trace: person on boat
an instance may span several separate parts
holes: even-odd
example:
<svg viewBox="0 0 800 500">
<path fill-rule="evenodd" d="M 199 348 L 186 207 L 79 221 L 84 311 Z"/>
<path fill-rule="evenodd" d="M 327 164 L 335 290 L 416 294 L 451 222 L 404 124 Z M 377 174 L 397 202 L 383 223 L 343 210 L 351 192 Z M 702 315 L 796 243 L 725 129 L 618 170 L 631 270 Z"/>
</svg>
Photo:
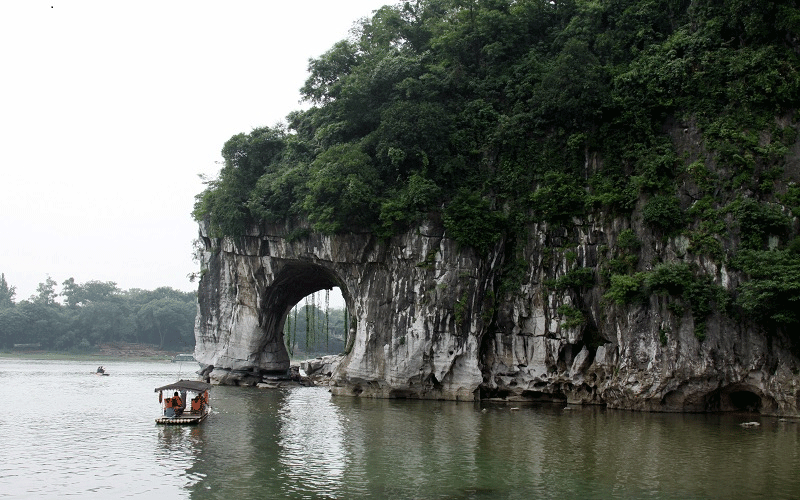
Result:
<svg viewBox="0 0 800 500">
<path fill-rule="evenodd" d="M 198 395 L 191 400 L 191 412 L 194 413 L 201 413 L 203 402 L 202 396 L 198 394 Z"/>
<path fill-rule="evenodd" d="M 183 402 L 178 392 L 176 390 L 172 399 L 172 407 L 175 412 L 177 416 L 181 415 L 183 411 Z"/>
<path fill-rule="evenodd" d="M 173 406 L 173 398 L 168 397 L 164 401 L 164 416 L 169 417 L 173 417 L 175 416 L 175 412 Z"/>
<path fill-rule="evenodd" d="M 105 370 L 104 369 L 102 366 L 99 366 L 97 369 L 96 373 L 100 374 L 104 374 Z"/>
</svg>

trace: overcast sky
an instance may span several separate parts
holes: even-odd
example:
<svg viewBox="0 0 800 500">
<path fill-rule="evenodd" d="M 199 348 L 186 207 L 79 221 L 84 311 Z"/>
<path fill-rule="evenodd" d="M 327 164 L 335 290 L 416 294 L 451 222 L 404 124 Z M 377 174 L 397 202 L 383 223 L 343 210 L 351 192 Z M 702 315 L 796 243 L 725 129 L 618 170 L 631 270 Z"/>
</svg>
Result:
<svg viewBox="0 0 800 500">
<path fill-rule="evenodd" d="M 220 168 L 220 148 L 232 135 L 283 121 L 289 112 L 301 108 L 299 90 L 307 76 L 308 58 L 319 56 L 347 35 L 354 22 L 392 0 L 230 0 L 220 1 L 138 0 L 0 0 L 0 242 L 0 271 L 16 290 L 16 302 L 29 298 L 48 275 L 59 284 L 72 276 L 80 284 L 91 280 L 114 281 L 122 289 L 168 286 L 188 292 L 197 288 L 186 276 L 200 268 L 192 259 L 192 241 L 197 237 L 197 226 L 191 217 L 195 195 L 204 189 L 198 174 L 215 177 Z"/>
</svg>

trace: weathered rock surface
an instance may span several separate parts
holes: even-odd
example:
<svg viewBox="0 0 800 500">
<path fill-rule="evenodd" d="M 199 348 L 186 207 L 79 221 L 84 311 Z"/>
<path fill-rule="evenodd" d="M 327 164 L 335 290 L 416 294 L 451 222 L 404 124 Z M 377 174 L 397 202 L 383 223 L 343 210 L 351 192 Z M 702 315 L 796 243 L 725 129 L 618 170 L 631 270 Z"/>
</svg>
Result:
<svg viewBox="0 0 800 500">
<path fill-rule="evenodd" d="M 201 238 L 205 245 L 196 330 L 196 359 L 206 367 L 203 375 L 214 383 L 255 385 L 269 376 L 288 372 L 289 362 L 281 334 L 288 311 L 306 295 L 322 289 L 340 286 L 351 317 L 347 353 L 330 365 L 330 390 L 336 395 L 464 400 L 492 398 L 514 401 L 554 401 L 653 411 L 694 411 L 739 410 L 786 416 L 800 416 L 800 363 L 784 337 L 764 334 L 757 325 L 738 323 L 716 312 L 706 319 L 705 340 L 697 339 L 691 312 L 676 313 L 661 296 L 653 296 L 646 305 L 618 306 L 604 303 L 601 287 L 555 292 L 543 284 L 579 267 L 595 268 L 626 224 L 615 219 L 603 223 L 576 221 L 573 231 L 531 225 L 528 239 L 512 253 L 501 243 L 485 257 L 457 245 L 434 220 L 383 243 L 369 234 L 322 235 L 287 226 L 263 226 L 236 240 L 211 238 L 201 224 Z M 735 276 L 707 261 L 686 256 L 684 240 L 652 238 L 643 228 L 633 228 L 645 248 L 640 262 L 652 262 L 655 254 L 662 260 L 694 262 L 727 288 L 735 285 Z M 563 315 L 570 309 L 584 311 L 584 320 L 576 325 Z"/>
<path fill-rule="evenodd" d="M 317 385 L 321 383 L 328 384 L 333 373 L 342 359 L 342 355 L 328 355 L 302 361 L 299 365 L 299 375 L 308 379 L 311 384 Z"/>
</svg>

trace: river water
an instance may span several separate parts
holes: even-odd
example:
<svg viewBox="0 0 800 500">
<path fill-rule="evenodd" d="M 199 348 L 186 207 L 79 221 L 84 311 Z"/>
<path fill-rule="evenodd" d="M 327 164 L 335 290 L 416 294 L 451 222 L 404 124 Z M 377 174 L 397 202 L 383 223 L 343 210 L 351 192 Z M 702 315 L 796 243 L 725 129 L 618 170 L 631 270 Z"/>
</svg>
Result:
<svg viewBox="0 0 800 500">
<path fill-rule="evenodd" d="M 558 405 L 512 405 L 402 400 L 374 400 L 333 397 L 323 388 L 264 389 L 215 386 L 211 391 L 212 415 L 198 427 L 158 426 L 153 421 L 160 412 L 155 387 L 193 376 L 196 363 L 115 362 L 104 365 L 111 376 L 94 376 L 96 365 L 86 362 L 0 359 L 0 377 L 4 406 L 0 416 L 0 498 L 268 499 L 272 498 L 325 499 L 389 498 L 406 499 L 761 499 L 800 498 L 800 422 L 748 415 L 652 414 Z M 738 424 L 756 419 L 762 425 L 746 429 Z"/>
</svg>

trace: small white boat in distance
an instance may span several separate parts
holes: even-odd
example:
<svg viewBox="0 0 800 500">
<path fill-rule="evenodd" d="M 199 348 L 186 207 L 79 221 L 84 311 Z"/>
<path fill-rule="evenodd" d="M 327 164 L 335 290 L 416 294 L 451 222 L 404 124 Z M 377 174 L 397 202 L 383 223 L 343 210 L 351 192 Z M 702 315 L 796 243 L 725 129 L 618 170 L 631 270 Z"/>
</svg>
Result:
<svg viewBox="0 0 800 500">
<path fill-rule="evenodd" d="M 172 362 L 191 362 L 196 361 L 193 354 L 189 353 L 184 353 L 180 354 L 176 354 L 172 359 Z"/>
</svg>

